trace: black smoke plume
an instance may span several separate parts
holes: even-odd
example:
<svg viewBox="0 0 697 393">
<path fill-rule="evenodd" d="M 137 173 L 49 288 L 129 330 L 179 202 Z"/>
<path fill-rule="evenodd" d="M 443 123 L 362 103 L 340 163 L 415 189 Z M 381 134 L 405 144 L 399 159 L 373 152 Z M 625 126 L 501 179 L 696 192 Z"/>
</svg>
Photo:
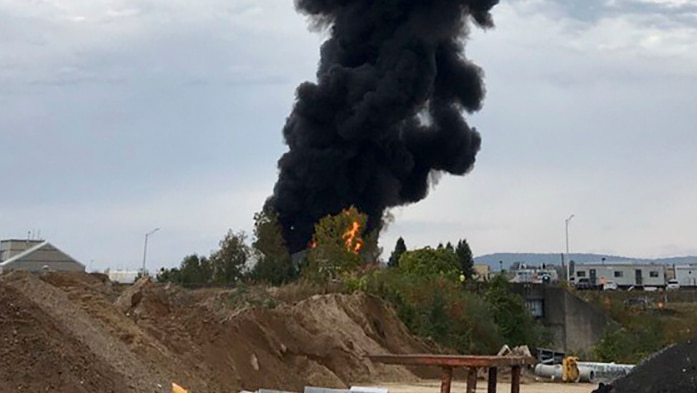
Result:
<svg viewBox="0 0 697 393">
<path fill-rule="evenodd" d="M 468 30 L 468 16 L 481 28 L 493 27 L 490 10 L 499 0 L 296 0 L 296 9 L 309 16 L 314 27 L 331 31 L 330 38 L 322 44 L 316 83 L 306 82 L 297 87 L 297 100 L 283 131 L 289 150 L 278 162 L 280 173 L 273 195 L 266 203 L 278 213 L 289 249 L 292 253 L 305 249 L 312 237 L 314 224 L 327 214 L 335 214 L 352 205 L 369 216 L 368 229 L 380 228 L 382 215 L 386 208 L 416 202 L 427 196 L 430 174 L 445 172 L 457 175 L 466 174 L 473 166 L 481 144 L 480 134 L 463 120 L 462 111 L 472 112 L 480 109 L 484 93 L 481 69 L 464 58 L 463 46 Z"/>
</svg>

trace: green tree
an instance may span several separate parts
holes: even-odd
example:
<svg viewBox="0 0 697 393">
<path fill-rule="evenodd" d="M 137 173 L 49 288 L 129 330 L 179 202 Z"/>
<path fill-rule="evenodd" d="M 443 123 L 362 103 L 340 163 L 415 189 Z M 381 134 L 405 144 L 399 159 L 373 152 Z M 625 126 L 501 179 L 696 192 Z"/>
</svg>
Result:
<svg viewBox="0 0 697 393">
<path fill-rule="evenodd" d="M 391 254 L 388 263 L 388 267 L 399 267 L 399 260 L 403 254 L 407 251 L 407 248 L 404 239 L 401 237 L 399 237 L 396 243 L 395 248 Z"/>
<path fill-rule="evenodd" d="M 455 253 L 459 262 L 460 266 L 459 268 L 460 270 L 467 280 L 471 280 L 475 274 L 474 268 L 474 264 L 473 255 L 469 245 L 466 239 L 461 239 L 463 240 L 458 241 L 457 245 L 455 249 Z"/>
<path fill-rule="evenodd" d="M 296 277 L 296 272 L 292 260 L 281 232 L 281 227 L 279 222 L 277 213 L 270 208 L 254 214 L 254 240 L 252 244 L 252 248 L 257 260 L 251 271 L 251 276 L 254 280 L 266 282 L 272 285 L 280 285 L 290 282 Z"/>
<path fill-rule="evenodd" d="M 433 249 L 429 247 L 419 249 L 405 252 L 399 260 L 399 269 L 406 273 L 421 276 L 443 275 L 454 278 L 457 278 L 460 269 L 458 259 L 454 253 L 444 248 L 438 249 Z"/>
<path fill-rule="evenodd" d="M 322 218 L 315 226 L 315 232 L 312 242 L 314 246 L 307 254 L 307 264 L 304 269 L 303 274 L 312 280 L 318 282 L 325 282 L 356 271 L 363 261 L 361 252 L 364 242 L 361 236 L 367 221 L 367 216 L 359 212 L 354 206 L 336 215 Z"/>
<path fill-rule="evenodd" d="M 495 321 L 505 339 L 507 344 L 511 346 L 518 345 L 527 345 L 533 347 L 540 344 L 545 332 L 535 321 L 521 297 L 509 291 L 508 287 L 509 283 L 503 275 L 497 275 L 491 282 L 484 295 L 485 299 L 489 304 Z"/>
<path fill-rule="evenodd" d="M 172 268 L 170 269 L 162 267 L 157 273 L 155 278 L 156 282 L 163 283 L 169 282 L 174 283 L 180 283 L 181 281 L 180 272 L 178 268 Z"/>
<path fill-rule="evenodd" d="M 251 251 L 245 242 L 246 240 L 246 234 L 241 231 L 236 233 L 230 230 L 219 243 L 220 249 L 209 256 L 212 269 L 212 278 L 214 283 L 221 284 L 231 284 L 239 280 L 244 276 Z"/>
<path fill-rule="evenodd" d="M 184 258 L 180 264 L 179 273 L 179 278 L 178 283 L 186 285 L 203 285 L 208 284 L 212 281 L 213 275 L 213 268 L 209 259 L 204 256 L 199 256 L 195 253 Z"/>
</svg>

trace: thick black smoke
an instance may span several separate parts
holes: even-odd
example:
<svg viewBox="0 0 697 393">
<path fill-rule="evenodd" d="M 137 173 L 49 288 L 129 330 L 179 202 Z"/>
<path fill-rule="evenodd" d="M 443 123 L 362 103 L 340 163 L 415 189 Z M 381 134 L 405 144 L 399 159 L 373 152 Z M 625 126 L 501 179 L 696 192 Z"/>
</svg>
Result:
<svg viewBox="0 0 697 393">
<path fill-rule="evenodd" d="M 427 196 L 430 172 L 441 172 L 462 175 L 471 170 L 481 143 L 480 134 L 463 120 L 462 111 L 474 112 L 480 108 L 484 93 L 481 69 L 464 58 L 463 43 L 468 27 L 468 16 L 483 29 L 493 26 L 490 10 L 499 0 L 296 0 L 297 10 L 310 16 L 313 26 L 330 29 L 331 36 L 322 46 L 316 83 L 306 82 L 297 88 L 297 101 L 283 131 L 289 150 L 278 162 L 280 172 L 273 196 L 266 202 L 278 212 L 285 238 L 292 253 L 306 248 L 312 236 L 314 224 L 323 217 L 353 205 L 369 216 L 369 229 L 379 228 L 385 208 L 416 202 Z"/>
</svg>

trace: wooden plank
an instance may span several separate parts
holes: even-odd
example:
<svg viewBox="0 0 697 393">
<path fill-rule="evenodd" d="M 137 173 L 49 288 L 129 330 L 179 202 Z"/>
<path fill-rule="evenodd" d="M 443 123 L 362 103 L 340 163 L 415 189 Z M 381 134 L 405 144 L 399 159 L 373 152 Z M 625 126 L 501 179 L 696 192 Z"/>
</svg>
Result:
<svg viewBox="0 0 697 393">
<path fill-rule="evenodd" d="M 487 393 L 496 393 L 497 387 L 497 368 L 491 366 L 488 370 L 488 378 L 487 389 Z"/>
<path fill-rule="evenodd" d="M 483 368 L 496 367 L 505 367 L 520 366 L 535 363 L 535 358 L 531 357 L 515 356 L 456 355 L 442 355 L 422 354 L 404 355 L 382 354 L 377 354 L 373 355 L 368 355 L 368 358 L 376 362 L 388 364 L 409 365 L 439 366 L 462 367 L 479 367 Z"/>
<path fill-rule="evenodd" d="M 443 393 L 450 393 L 451 388 L 452 376 L 453 371 L 452 367 L 446 366 L 442 368 L 441 379 L 441 387 L 440 392 Z"/>
</svg>

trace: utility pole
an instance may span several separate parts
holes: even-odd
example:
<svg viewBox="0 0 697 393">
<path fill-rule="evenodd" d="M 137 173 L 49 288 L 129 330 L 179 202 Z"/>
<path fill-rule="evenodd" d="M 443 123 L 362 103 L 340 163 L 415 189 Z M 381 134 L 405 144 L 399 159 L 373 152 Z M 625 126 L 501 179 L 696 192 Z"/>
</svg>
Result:
<svg viewBox="0 0 697 393">
<path fill-rule="evenodd" d="M 146 274 L 146 264 L 147 252 L 148 240 L 149 236 L 150 236 L 156 232 L 161 228 L 156 228 L 145 234 L 144 248 L 142 265 L 142 269 L 141 273 L 144 277 Z"/>
<path fill-rule="evenodd" d="M 574 214 L 572 214 L 567 218 L 565 220 L 565 227 L 566 249 L 566 278 L 567 282 L 569 282 L 571 277 L 570 276 L 570 267 L 569 246 L 569 225 L 570 221 L 574 218 Z"/>
</svg>

